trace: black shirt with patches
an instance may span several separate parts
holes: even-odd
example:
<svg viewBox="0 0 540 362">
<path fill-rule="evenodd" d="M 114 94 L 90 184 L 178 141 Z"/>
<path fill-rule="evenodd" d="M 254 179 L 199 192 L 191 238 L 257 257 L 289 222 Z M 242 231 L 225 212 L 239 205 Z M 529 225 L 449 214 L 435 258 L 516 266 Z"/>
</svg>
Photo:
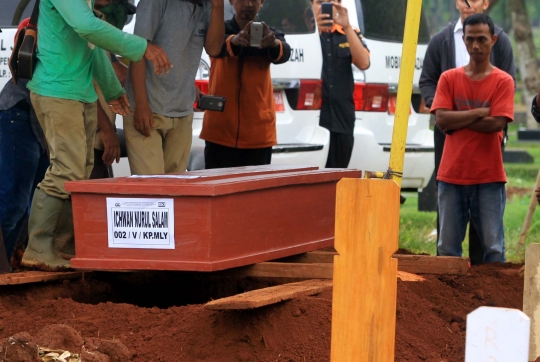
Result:
<svg viewBox="0 0 540 362">
<path fill-rule="evenodd" d="M 320 116 L 320 125 L 333 133 L 353 134 L 355 119 L 355 107 L 353 95 L 354 89 L 354 81 L 352 67 L 352 58 L 348 41 L 346 35 L 335 28 L 332 32 L 324 32 L 320 35 L 320 39 L 323 57 L 322 78 L 322 104 Z M 361 33 L 356 31 L 366 50 L 368 49 Z"/>
</svg>

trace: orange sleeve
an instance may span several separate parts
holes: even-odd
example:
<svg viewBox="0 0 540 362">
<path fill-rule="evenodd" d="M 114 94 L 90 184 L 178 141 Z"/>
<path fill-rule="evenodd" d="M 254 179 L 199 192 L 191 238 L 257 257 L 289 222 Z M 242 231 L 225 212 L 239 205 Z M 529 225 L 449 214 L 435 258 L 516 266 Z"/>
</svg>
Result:
<svg viewBox="0 0 540 362">
<path fill-rule="evenodd" d="M 226 40 L 227 50 L 230 56 L 235 56 L 232 49 L 231 44 L 231 39 L 236 35 L 230 35 Z"/>
<path fill-rule="evenodd" d="M 283 54 L 283 45 L 282 41 L 278 39 L 279 43 L 279 44 L 280 49 L 278 57 L 272 61 L 278 62 L 276 61 L 278 61 L 282 58 Z"/>
</svg>

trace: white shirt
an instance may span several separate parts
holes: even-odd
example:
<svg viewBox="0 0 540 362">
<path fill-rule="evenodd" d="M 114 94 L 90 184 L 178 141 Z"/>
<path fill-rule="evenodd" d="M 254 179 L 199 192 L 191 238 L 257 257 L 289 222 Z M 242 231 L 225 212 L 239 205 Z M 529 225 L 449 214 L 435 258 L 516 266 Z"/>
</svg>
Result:
<svg viewBox="0 0 540 362">
<path fill-rule="evenodd" d="M 469 63 L 470 57 L 467 51 L 463 38 L 463 25 L 461 19 L 459 19 L 456 24 L 454 30 L 455 52 L 455 56 L 456 68 L 458 68 L 466 65 Z"/>
</svg>

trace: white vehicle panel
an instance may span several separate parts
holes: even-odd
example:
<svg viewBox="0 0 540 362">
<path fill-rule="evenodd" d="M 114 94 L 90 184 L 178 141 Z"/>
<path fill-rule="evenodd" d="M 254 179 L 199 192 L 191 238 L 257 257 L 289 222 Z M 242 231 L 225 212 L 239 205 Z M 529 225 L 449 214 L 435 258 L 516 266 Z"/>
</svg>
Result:
<svg viewBox="0 0 540 362">
<path fill-rule="evenodd" d="M 283 110 L 276 113 L 277 135 L 279 145 L 295 143 L 317 145 L 321 148 L 307 152 L 293 152 L 273 153 L 272 164 L 303 164 L 324 167 L 328 153 L 329 139 L 329 131 L 319 126 L 319 110 L 294 110 L 289 103 L 284 91 L 277 90 L 283 102 Z M 354 133 L 355 142 L 349 168 L 374 171 L 385 171 L 389 161 L 389 147 L 392 137 L 394 116 L 388 112 L 377 112 L 357 111 Z M 427 185 L 433 171 L 433 152 L 428 150 L 433 148 L 433 132 L 429 130 L 429 115 L 416 113 L 412 106 L 408 125 L 407 148 L 425 151 L 405 153 L 403 188 L 421 188 Z M 287 34 L 286 38 L 292 49 L 290 61 L 284 64 L 271 66 L 272 80 L 295 82 L 304 79 L 318 80 L 321 76 L 322 58 L 318 31 L 306 34 Z M 377 40 L 368 37 L 366 41 L 371 52 L 371 67 L 363 72 L 353 67 L 356 81 L 361 82 L 387 84 L 394 86 L 398 85 L 401 62 L 402 43 Z M 11 76 L 8 66 L 8 61 L 16 28 L 3 26 L 0 35 L 0 89 Z M 205 142 L 199 138 L 203 116 L 203 112 L 195 112 L 193 126 L 192 157 L 201 158 Z M 413 87 L 417 90 L 423 59 L 427 44 L 418 44 L 417 51 Z M 343 5 L 348 8 L 351 24 L 359 28 L 356 6 L 363 0 L 343 0 Z M 130 174 L 127 158 L 123 158 L 119 164 L 113 164 L 114 176 L 126 176 Z M 201 67 L 196 79 L 208 79 L 208 68 Z M 134 28 L 135 17 L 124 27 L 124 31 L 132 33 Z M 232 13 L 231 7 L 226 0 L 226 19 L 230 18 Z M 209 65 L 209 56 L 204 51 L 201 59 Z M 122 117 L 117 117 L 116 124 L 118 128 L 122 128 Z"/>
</svg>

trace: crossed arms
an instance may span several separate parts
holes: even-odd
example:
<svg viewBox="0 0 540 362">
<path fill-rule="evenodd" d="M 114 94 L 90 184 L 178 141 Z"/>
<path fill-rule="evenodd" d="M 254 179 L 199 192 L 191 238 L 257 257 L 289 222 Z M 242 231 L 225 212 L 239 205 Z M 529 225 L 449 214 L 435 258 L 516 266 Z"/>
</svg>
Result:
<svg viewBox="0 0 540 362">
<path fill-rule="evenodd" d="M 440 129 L 447 134 L 452 131 L 467 128 L 474 131 L 485 133 L 490 133 L 502 131 L 509 120 L 507 117 L 495 116 L 490 116 L 490 108 L 486 107 L 463 111 L 455 111 L 447 109 L 437 109 L 435 114 L 436 116 L 436 122 Z"/>
</svg>

